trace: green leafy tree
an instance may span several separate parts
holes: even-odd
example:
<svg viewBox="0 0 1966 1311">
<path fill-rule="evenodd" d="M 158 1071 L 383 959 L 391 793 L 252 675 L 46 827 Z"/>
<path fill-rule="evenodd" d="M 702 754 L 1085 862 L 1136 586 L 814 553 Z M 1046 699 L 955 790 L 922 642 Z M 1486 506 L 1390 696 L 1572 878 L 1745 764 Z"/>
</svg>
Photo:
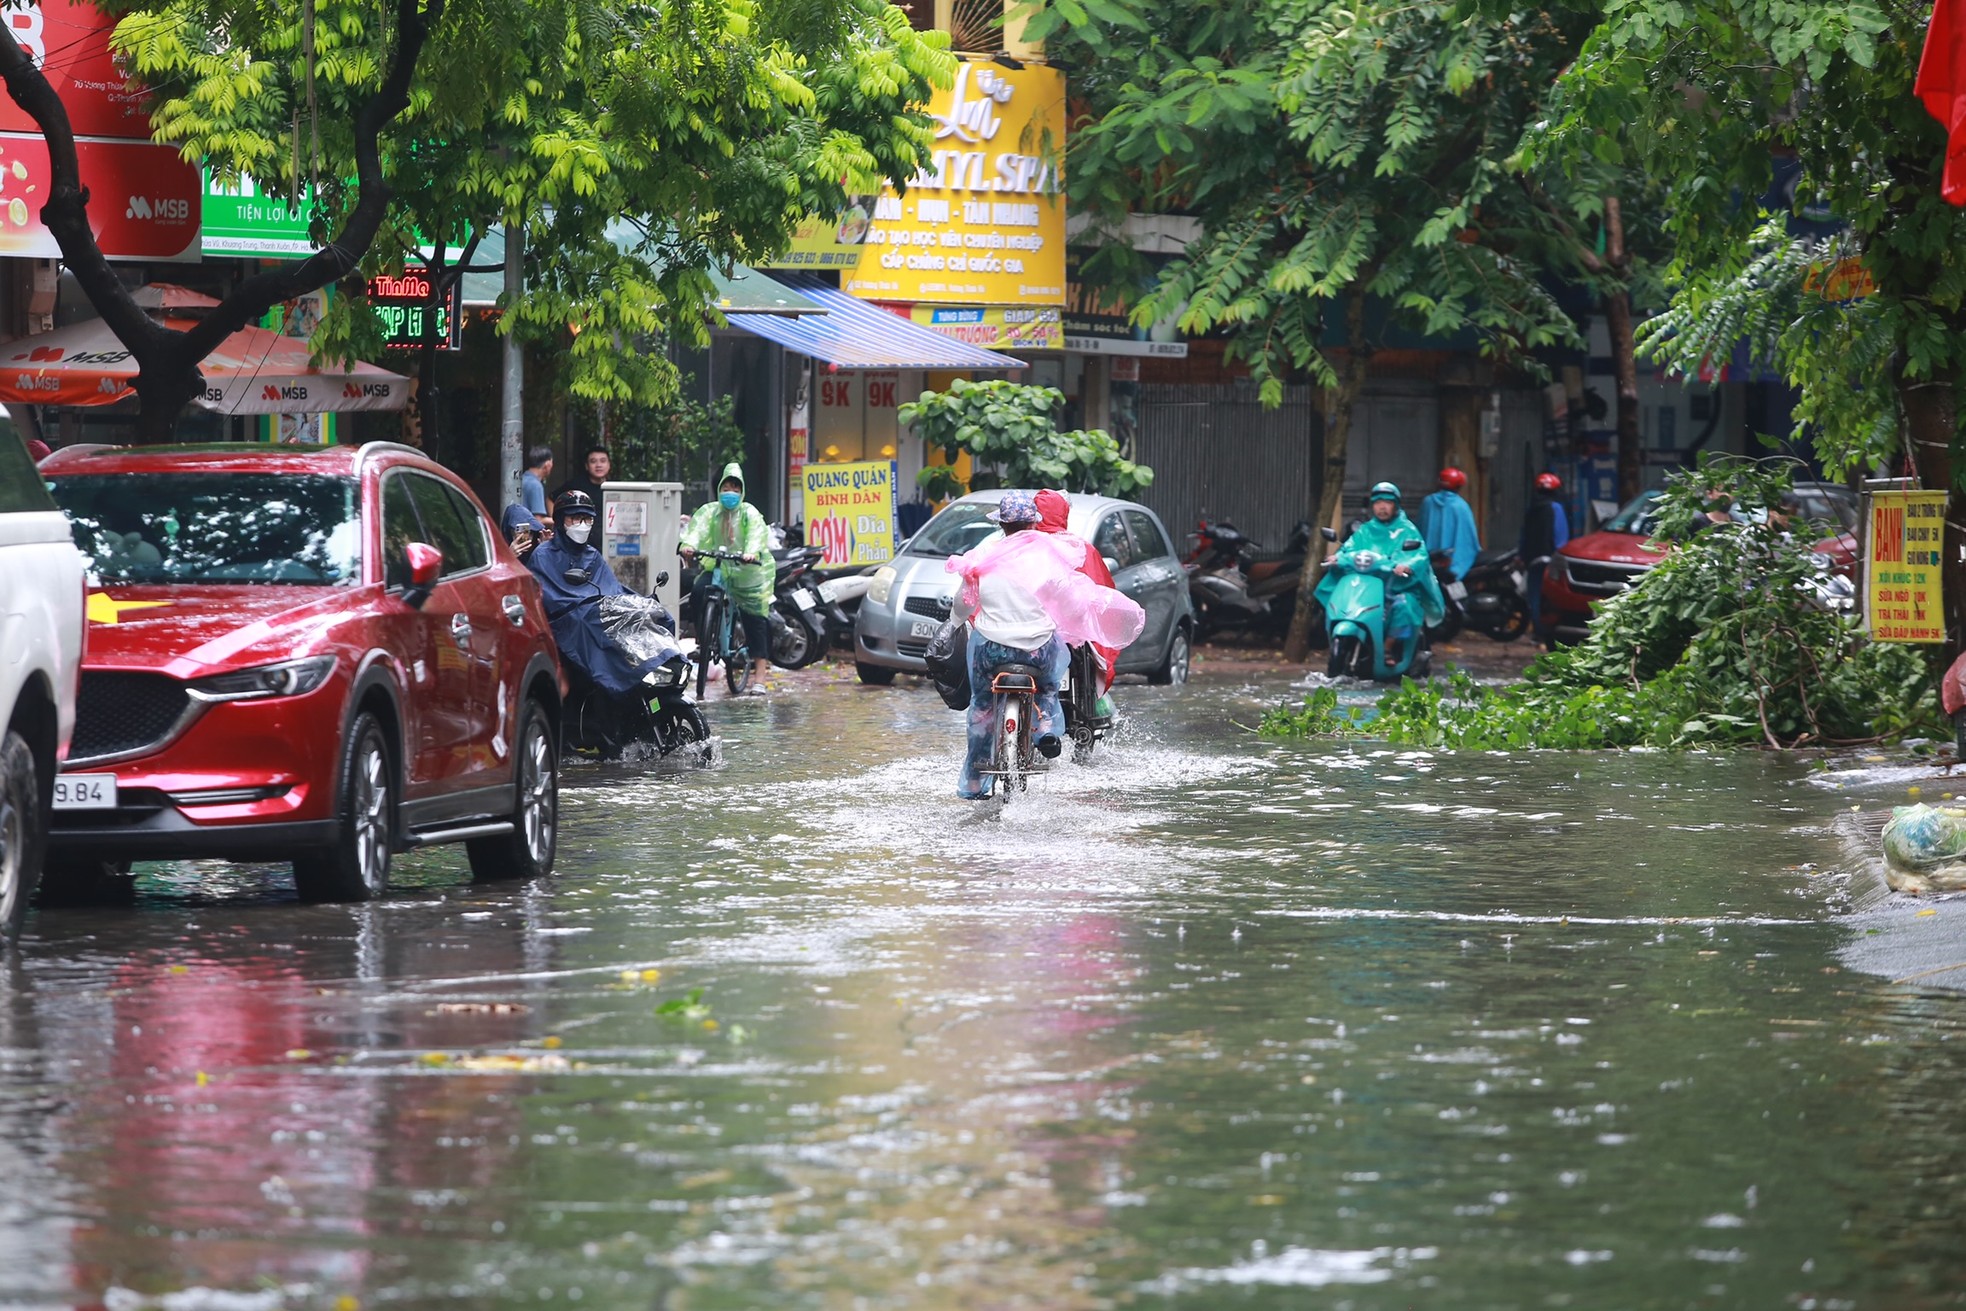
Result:
<svg viewBox="0 0 1966 1311">
<path fill-rule="evenodd" d="M 1946 135 L 1911 92 L 1932 6 L 1903 0 L 1610 0 L 1576 63 L 1559 80 L 1547 125 L 1533 137 L 1529 152 L 1549 166 L 1590 158 L 1642 169 L 1663 187 L 1676 257 L 1669 274 L 1679 288 L 1670 313 L 1647 337 L 1657 356 L 1689 370 L 1746 340 L 1776 364 L 1802 395 L 1795 417 L 1809 425 L 1821 454 L 1837 469 L 1859 468 L 1880 457 L 1908 454 L 1925 486 L 1950 490 L 1944 579 L 1952 650 L 1966 637 L 1966 569 L 1960 565 L 1966 482 L 1956 391 L 1966 352 L 1966 218 L 1939 196 Z M 1843 259 L 1859 260 L 1875 291 L 1852 300 L 1827 274 Z M 1791 196 L 1771 196 L 1777 157 L 1792 157 L 1799 171 Z M 1845 225 L 1825 238 L 1823 219 Z"/>
<path fill-rule="evenodd" d="M 1542 114 L 1550 87 L 1589 29 L 1585 17 L 1538 11 L 1485 15 L 1437 0 L 1256 0 L 1252 2 L 1101 0 L 1038 11 L 1026 32 L 1088 68 L 1080 87 L 1093 118 L 1075 137 L 1069 177 L 1073 198 L 1110 231 L 1129 209 L 1184 213 L 1199 218 L 1204 233 L 1135 311 L 1143 323 L 1176 311 L 1185 331 L 1223 330 L 1272 404 L 1289 378 L 1307 377 L 1328 389 L 1319 522 L 1337 516 L 1354 406 L 1363 391 L 1373 348 L 1367 302 L 1381 304 L 1394 320 L 1431 335 L 1473 334 L 1492 358 L 1521 363 L 1535 348 L 1576 340 L 1576 329 L 1545 289 L 1552 276 L 1588 281 L 1628 309 L 1637 270 L 1624 230 L 1630 182 L 1613 162 L 1580 171 L 1540 170 L 1518 153 L 1524 129 Z M 1320 564 L 1305 570 L 1285 653 L 1306 656 Z M 1636 372 L 1626 369 L 1620 388 L 1636 445 Z M 1109 248 L 1095 265 L 1123 277 L 1129 253 Z M 1602 222 L 1611 238 L 1600 253 L 1592 228 Z M 1334 360 L 1324 349 L 1335 337 L 1346 349 Z"/>
<path fill-rule="evenodd" d="M 940 500 L 966 491 L 952 469 L 960 455 L 967 452 L 977 464 L 996 469 L 1004 486 L 1086 492 L 1127 498 L 1153 482 L 1152 468 L 1126 459 L 1116 439 L 1103 430 L 1059 431 L 1055 421 L 1066 399 L 1057 389 L 998 380 L 980 383 L 957 379 L 946 393 L 924 392 L 918 401 L 902 405 L 897 414 L 930 446 L 941 448 L 947 464 L 923 469 L 917 478 L 927 496 Z"/>
<path fill-rule="evenodd" d="M 805 213 L 841 209 L 849 192 L 916 173 L 933 139 L 928 121 L 915 107 L 954 70 L 939 33 L 916 33 L 886 0 L 808 0 L 770 7 L 755 0 L 667 0 L 635 5 L 495 0 L 133 0 L 115 42 L 137 77 L 160 90 L 152 100 L 154 134 L 227 176 L 249 174 L 274 197 L 308 199 L 322 253 L 250 279 L 194 334 L 174 334 L 143 318 L 94 251 L 79 185 L 62 188 L 59 103 L 9 37 L 0 48 L 0 71 L 51 135 L 62 244 L 91 297 L 143 366 L 138 381 L 144 435 L 162 437 L 197 386 L 196 363 L 227 333 L 279 301 L 348 276 L 425 265 L 447 281 L 443 251 L 500 222 L 527 239 L 527 291 L 501 325 L 544 340 L 577 329 L 569 349 L 569 388 L 583 398 L 652 404 L 674 389 L 675 370 L 650 342 L 706 340 L 709 267 L 779 251 Z M 358 294 L 343 297 L 313 342 L 318 353 L 340 359 L 376 346 L 380 325 Z"/>
</svg>

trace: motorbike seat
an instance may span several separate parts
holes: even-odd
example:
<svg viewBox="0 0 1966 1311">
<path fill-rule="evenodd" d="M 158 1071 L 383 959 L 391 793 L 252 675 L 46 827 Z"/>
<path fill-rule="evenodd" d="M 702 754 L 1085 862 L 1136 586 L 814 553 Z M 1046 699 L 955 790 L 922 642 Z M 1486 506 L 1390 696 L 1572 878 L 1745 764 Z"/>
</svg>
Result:
<svg viewBox="0 0 1966 1311">
<path fill-rule="evenodd" d="M 1033 666 L 1022 664 L 1010 664 L 999 668 L 992 674 L 991 687 L 993 693 L 1036 693 L 1039 689 L 1039 671 Z"/>
<path fill-rule="evenodd" d="M 1484 550 L 1478 553 L 1475 564 L 1480 565 L 1498 564 L 1514 556 L 1516 552 L 1512 549 L 1498 549 Z"/>
</svg>

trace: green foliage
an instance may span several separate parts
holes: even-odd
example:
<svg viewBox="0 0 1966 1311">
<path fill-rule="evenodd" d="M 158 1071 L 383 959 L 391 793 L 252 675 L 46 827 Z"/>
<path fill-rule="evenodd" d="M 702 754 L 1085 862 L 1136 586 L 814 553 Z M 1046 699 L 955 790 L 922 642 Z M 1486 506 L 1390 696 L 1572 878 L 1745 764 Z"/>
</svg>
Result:
<svg viewBox="0 0 1966 1311">
<path fill-rule="evenodd" d="M 634 481 L 679 481 L 688 484 L 708 484 L 718 469 L 743 455 L 744 435 L 734 416 L 734 399 L 727 395 L 715 397 L 706 405 L 687 398 L 692 379 L 685 377 L 682 391 L 653 406 L 635 406 L 610 410 L 609 444 L 616 478 Z"/>
<path fill-rule="evenodd" d="M 395 194 L 384 234 L 364 259 L 365 272 L 397 272 L 496 224 L 524 225 L 527 291 L 502 322 L 535 340 L 557 342 L 574 326 L 567 377 L 575 396 L 652 405 L 676 388 L 665 343 L 707 344 L 710 268 L 778 253 L 805 214 L 843 209 L 850 194 L 917 173 L 933 142 L 931 123 L 916 107 L 955 71 L 942 34 L 916 32 L 886 0 L 661 0 L 630 6 L 526 0 L 447 0 L 413 84 L 410 108 L 383 132 L 383 167 Z M 387 65 L 393 34 L 380 0 L 314 0 L 312 76 L 303 54 L 304 0 L 133 0 L 117 30 L 116 49 L 139 79 L 161 90 L 152 103 L 155 134 L 227 178 L 247 174 L 277 199 L 309 196 L 316 238 L 330 237 L 353 202 L 353 117 Z M 327 322 L 314 345 L 332 353 L 372 343 L 375 330 L 358 298 Z"/>
<path fill-rule="evenodd" d="M 918 401 L 900 406 L 899 417 L 930 445 L 941 448 L 948 465 L 925 468 L 917 478 L 926 495 L 938 501 L 965 491 L 950 466 L 966 451 L 977 464 L 996 468 L 1003 486 L 1045 488 L 1128 497 L 1152 483 L 1152 469 L 1125 458 L 1116 439 L 1103 430 L 1059 431 L 1054 418 L 1066 400 L 1058 390 L 998 380 L 980 383 L 957 379 L 947 393 L 924 392 Z"/>
<path fill-rule="evenodd" d="M 1807 585 L 1818 569 L 1807 542 L 1787 540 L 1758 523 L 1690 532 L 1718 490 L 1741 508 L 1773 506 L 1787 482 L 1786 466 L 1711 459 L 1675 477 L 1662 502 L 1659 531 L 1678 540 L 1633 589 L 1601 604 L 1583 643 L 1540 656 L 1517 685 L 1493 689 L 1458 673 L 1444 685 L 1407 682 L 1381 700 L 1369 727 L 1345 722 L 1314 703 L 1272 711 L 1262 730 L 1276 737 L 1363 732 L 1398 743 L 1468 749 L 1825 745 L 1895 738 L 1912 732 L 1943 733 L 1926 656 L 1915 647 L 1867 642 L 1855 620 L 1817 606 Z"/>
<path fill-rule="evenodd" d="M 1822 454 L 1838 467 L 1861 465 L 1895 445 L 1902 421 L 1895 393 L 1926 380 L 1955 380 L 1966 357 L 1966 219 L 1939 196 L 1945 132 L 1911 93 L 1931 6 L 1851 0 L 1611 0 L 1577 61 L 1565 70 L 1525 154 L 1549 167 L 1603 159 L 1643 169 L 1664 187 L 1676 259 L 1670 276 L 1681 287 L 1670 318 L 1648 337 L 1659 358 L 1685 368 L 1737 332 L 1746 333 L 1802 394 L 1796 417 L 1812 426 Z M 1831 304 L 1802 287 L 1808 267 L 1848 255 L 1860 256 L 1876 283 L 1876 295 L 1850 307 Z M 1793 157 L 1801 171 L 1792 193 L 1770 215 L 1742 199 L 1768 197 L 1777 157 Z M 1846 221 L 1848 233 L 1830 242 L 1810 242 L 1792 219 Z"/>
</svg>

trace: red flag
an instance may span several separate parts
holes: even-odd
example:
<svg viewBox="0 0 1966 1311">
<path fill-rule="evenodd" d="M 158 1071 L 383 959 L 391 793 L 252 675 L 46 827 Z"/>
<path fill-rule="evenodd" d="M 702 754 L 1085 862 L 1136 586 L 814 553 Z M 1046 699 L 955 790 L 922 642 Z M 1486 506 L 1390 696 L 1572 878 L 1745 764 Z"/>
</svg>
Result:
<svg viewBox="0 0 1966 1311">
<path fill-rule="evenodd" d="M 1966 205 L 1966 21 L 1962 21 L 1962 5 L 1966 0 L 1936 0 L 1914 88 L 1929 112 L 1945 126 L 1949 137 L 1942 182 L 1942 196 L 1953 205 Z"/>
</svg>

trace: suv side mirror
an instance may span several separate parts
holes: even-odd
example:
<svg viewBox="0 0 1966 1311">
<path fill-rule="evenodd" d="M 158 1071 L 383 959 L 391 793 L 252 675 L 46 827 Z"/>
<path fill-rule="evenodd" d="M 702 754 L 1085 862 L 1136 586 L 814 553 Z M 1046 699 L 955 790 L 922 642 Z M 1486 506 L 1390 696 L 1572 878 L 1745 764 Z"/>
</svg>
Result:
<svg viewBox="0 0 1966 1311">
<path fill-rule="evenodd" d="M 411 542 L 406 549 L 406 557 L 410 571 L 410 581 L 402 593 L 405 604 L 414 609 L 421 609 L 428 599 L 439 577 L 443 562 L 442 552 L 433 546 L 419 542 Z"/>
</svg>

